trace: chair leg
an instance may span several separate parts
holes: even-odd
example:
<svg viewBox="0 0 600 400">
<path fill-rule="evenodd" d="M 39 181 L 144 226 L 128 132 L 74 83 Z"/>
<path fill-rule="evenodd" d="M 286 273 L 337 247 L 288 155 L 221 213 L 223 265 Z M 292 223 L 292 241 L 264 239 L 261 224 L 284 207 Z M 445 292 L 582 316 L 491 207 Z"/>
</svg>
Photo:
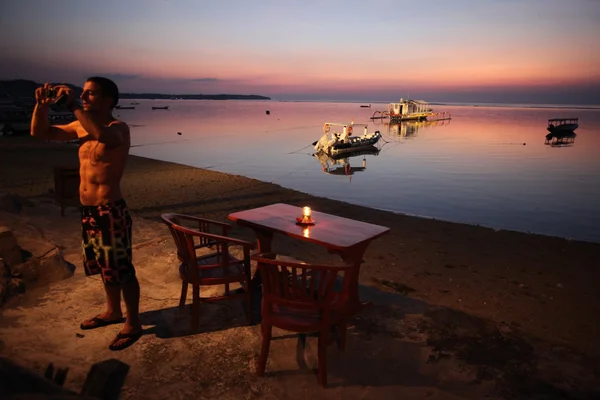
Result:
<svg viewBox="0 0 600 400">
<path fill-rule="evenodd" d="M 327 330 L 321 330 L 318 340 L 318 383 L 325 387 L 326 387 L 327 383 L 327 350 L 328 334 Z"/>
<path fill-rule="evenodd" d="M 180 309 L 184 308 L 186 301 L 187 296 L 188 282 L 182 281 L 182 286 L 181 295 L 180 299 L 179 306 Z"/>
<path fill-rule="evenodd" d="M 193 284 L 193 301 L 192 326 L 192 330 L 196 331 L 197 330 L 199 325 L 200 303 L 200 289 L 199 285 L 197 285 Z"/>
<path fill-rule="evenodd" d="M 267 325 L 263 322 L 261 325 L 262 340 L 261 347 L 261 351 L 258 363 L 257 374 L 260 377 L 264 376 L 269 350 L 272 332 L 272 326 Z"/>
<path fill-rule="evenodd" d="M 249 325 L 252 325 L 253 320 L 252 319 L 253 304 L 252 303 L 252 295 L 248 280 L 245 284 L 246 286 L 246 306 L 247 320 Z"/>
</svg>

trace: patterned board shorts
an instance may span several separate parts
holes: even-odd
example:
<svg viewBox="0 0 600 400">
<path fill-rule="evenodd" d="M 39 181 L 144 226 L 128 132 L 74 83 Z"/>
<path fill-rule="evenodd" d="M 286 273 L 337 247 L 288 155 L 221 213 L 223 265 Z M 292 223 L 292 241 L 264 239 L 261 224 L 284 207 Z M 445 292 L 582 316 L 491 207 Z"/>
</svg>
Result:
<svg viewBox="0 0 600 400">
<path fill-rule="evenodd" d="M 113 203 L 97 206 L 81 206 L 83 262 L 86 276 L 101 274 L 105 284 L 119 285 L 127 282 L 135 277 L 135 271 L 132 261 L 132 248 L 131 244 L 132 232 L 132 219 L 125 201 L 121 199 Z"/>
</svg>

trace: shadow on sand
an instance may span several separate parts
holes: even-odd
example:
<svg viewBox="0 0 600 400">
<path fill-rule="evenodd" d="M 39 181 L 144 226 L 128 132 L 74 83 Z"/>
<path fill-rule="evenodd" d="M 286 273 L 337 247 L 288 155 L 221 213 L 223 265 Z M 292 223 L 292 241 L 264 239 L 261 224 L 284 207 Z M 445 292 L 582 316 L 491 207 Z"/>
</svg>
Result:
<svg viewBox="0 0 600 400">
<path fill-rule="evenodd" d="M 373 301 L 375 305 L 353 318 L 349 325 L 346 352 L 340 352 L 334 345 L 328 348 L 328 365 L 329 387 L 429 387 L 470 398 L 490 396 L 514 399 L 593 399 L 600 395 L 599 386 L 600 364 L 566 348 L 543 342 L 522 333 L 517 326 L 496 323 L 446 307 L 437 307 L 406 296 L 372 287 L 360 286 L 361 299 Z M 260 332 L 257 326 L 248 328 L 241 300 L 213 304 L 202 304 L 200 328 L 196 333 L 190 330 L 190 307 L 180 310 L 174 307 L 143 313 L 141 317 L 143 325 L 155 325 L 144 332 L 165 339 L 182 336 L 197 335 L 243 327 L 254 330 L 256 357 L 260 348 Z M 313 336 L 304 337 L 275 329 L 265 376 L 274 378 L 291 390 L 299 385 L 318 390 L 315 379 L 317 339 Z"/>
</svg>

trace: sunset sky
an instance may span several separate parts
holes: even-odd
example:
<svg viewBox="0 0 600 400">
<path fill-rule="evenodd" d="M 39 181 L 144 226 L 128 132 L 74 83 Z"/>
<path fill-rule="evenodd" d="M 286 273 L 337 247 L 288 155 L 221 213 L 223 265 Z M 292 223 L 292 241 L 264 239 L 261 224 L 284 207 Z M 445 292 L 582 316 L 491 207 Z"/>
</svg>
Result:
<svg viewBox="0 0 600 400">
<path fill-rule="evenodd" d="M 155 0 L 4 0 L 0 9 L 1 58 L 0 79 L 31 79 L 36 81 L 68 82 L 82 86 L 87 75 L 102 75 L 114 79 L 123 92 L 259 94 L 285 100 L 393 101 L 408 96 L 435 102 L 480 102 L 600 104 L 600 0 L 509 0 L 343 1 Z"/>
</svg>

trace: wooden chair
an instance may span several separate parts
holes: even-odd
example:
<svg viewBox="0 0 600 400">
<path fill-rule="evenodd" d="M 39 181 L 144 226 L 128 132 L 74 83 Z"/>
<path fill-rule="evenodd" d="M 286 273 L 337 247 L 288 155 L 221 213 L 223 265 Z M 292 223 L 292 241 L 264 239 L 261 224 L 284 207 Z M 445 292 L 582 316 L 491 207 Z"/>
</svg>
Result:
<svg viewBox="0 0 600 400">
<path fill-rule="evenodd" d="M 182 288 L 179 308 L 184 308 L 186 301 L 188 284 L 193 285 L 193 306 L 192 329 L 198 329 L 200 302 L 209 302 L 223 300 L 242 296 L 246 297 L 246 311 L 248 323 L 252 324 L 251 304 L 251 292 L 248 285 L 251 277 L 250 262 L 250 251 L 255 247 L 252 243 L 227 236 L 231 228 L 229 224 L 211 220 L 182 214 L 169 213 L 161 215 L 162 220 L 168 226 L 173 237 L 177 248 L 177 256 L 180 262 L 179 273 L 182 280 Z M 225 285 L 225 294 L 221 296 L 200 297 L 200 289 L 201 285 Z M 230 246 L 241 246 L 243 250 L 243 259 L 236 259 L 230 252 Z M 230 292 L 229 285 L 238 282 L 246 289 L 242 293 Z M 209 254 L 198 254 L 198 249 L 210 249 Z M 193 224 L 198 226 L 198 228 L 185 227 L 184 225 Z"/>
<path fill-rule="evenodd" d="M 54 191 L 56 199 L 61 208 L 61 216 L 65 216 L 65 209 L 67 205 L 79 206 L 79 193 L 80 175 L 78 166 L 54 166 Z"/>
<path fill-rule="evenodd" d="M 346 305 L 349 298 L 350 266 L 334 266 L 312 265 L 295 260 L 277 259 L 275 254 L 259 254 L 252 257 L 257 263 L 262 278 L 263 288 L 261 329 L 262 333 L 262 345 L 257 371 L 258 376 L 264 375 L 272 334 L 272 326 L 301 334 L 318 333 L 318 382 L 325 387 L 327 383 L 327 369 L 326 348 L 335 339 L 331 333 L 336 329 L 339 336 L 338 346 L 342 352 L 345 348 L 346 322 L 348 315 Z M 336 284 L 340 275 L 344 275 L 340 286 Z"/>
</svg>

